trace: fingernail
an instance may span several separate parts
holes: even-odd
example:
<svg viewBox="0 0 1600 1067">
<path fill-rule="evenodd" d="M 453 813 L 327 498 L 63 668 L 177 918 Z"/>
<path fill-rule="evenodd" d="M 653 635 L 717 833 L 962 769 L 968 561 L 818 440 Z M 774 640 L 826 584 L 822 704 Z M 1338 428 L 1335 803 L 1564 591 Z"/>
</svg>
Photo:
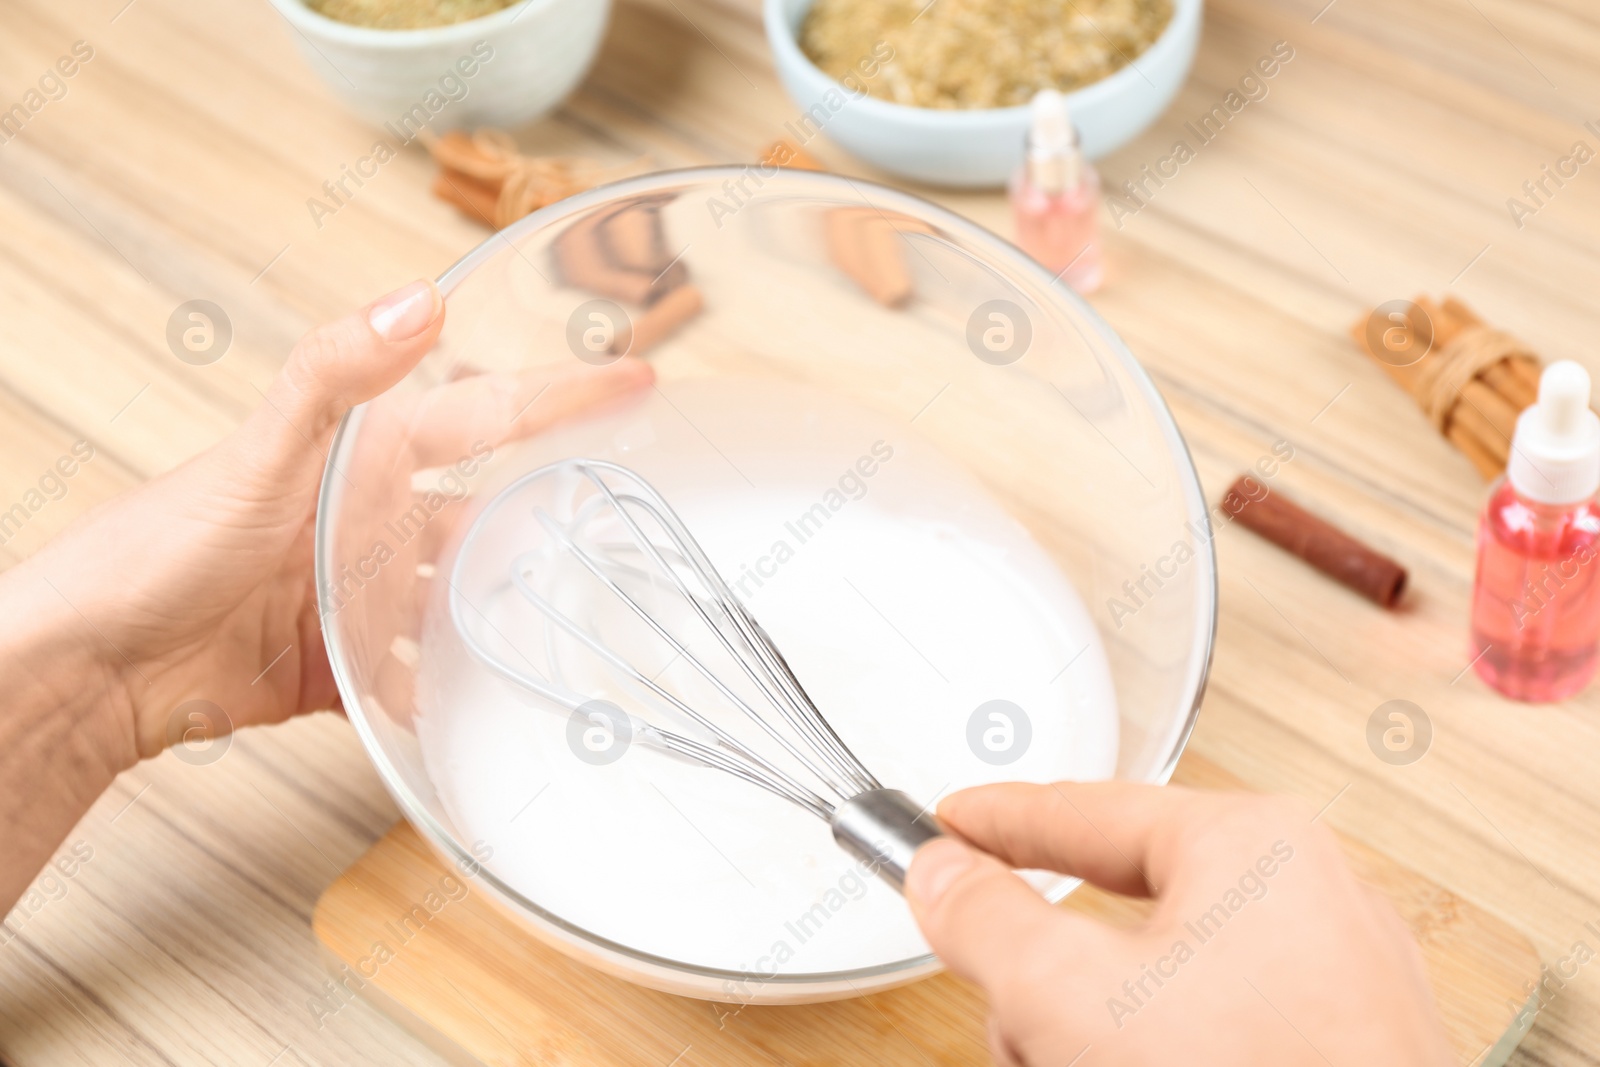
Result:
<svg viewBox="0 0 1600 1067">
<path fill-rule="evenodd" d="M 438 295 L 432 281 L 419 280 L 389 294 L 372 307 L 368 315 L 370 326 L 384 339 L 391 342 L 407 340 L 420 334 L 436 317 L 438 310 Z"/>
<path fill-rule="evenodd" d="M 906 892 L 921 907 L 933 907 L 955 881 L 975 865 L 977 858 L 969 848 L 957 841 L 947 838 L 938 838 L 923 846 L 916 854 L 907 875 Z"/>
</svg>

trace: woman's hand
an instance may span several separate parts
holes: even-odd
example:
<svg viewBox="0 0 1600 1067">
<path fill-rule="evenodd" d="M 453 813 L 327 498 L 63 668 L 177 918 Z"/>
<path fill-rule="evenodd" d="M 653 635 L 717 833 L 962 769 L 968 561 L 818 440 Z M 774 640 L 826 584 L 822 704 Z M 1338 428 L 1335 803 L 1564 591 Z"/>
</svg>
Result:
<svg viewBox="0 0 1600 1067">
<path fill-rule="evenodd" d="M 953 839 L 938 839 L 919 850 L 907 877 L 907 896 L 927 938 L 952 971 L 981 985 L 990 997 L 990 1045 L 998 1063 L 1031 1067 L 1186 1064 L 1195 1067 L 1268 1067 L 1395 1064 L 1443 1066 L 1452 1062 L 1416 945 L 1389 903 L 1353 878 L 1332 835 L 1297 804 L 1282 799 L 1120 783 L 988 786 L 953 794 L 937 810 L 947 828 L 983 852 Z M 1067 873 L 1119 894 L 1156 899 L 1153 913 L 1135 929 L 1118 929 L 1048 904 L 1006 866 Z"/>
<path fill-rule="evenodd" d="M 0 839 L 9 855 L 0 876 L 0 914 L 6 910 L 61 839 L 117 772 L 164 749 L 191 724 L 175 712 L 189 700 L 203 699 L 223 709 L 226 719 L 211 729 L 281 721 L 297 713 L 336 706 L 338 698 L 319 629 L 312 549 L 317 495 L 334 429 L 347 411 L 398 382 L 435 343 L 444 322 L 444 305 L 433 283 L 421 280 L 303 338 L 257 409 L 235 433 L 180 467 L 92 511 L 33 557 L 0 576 L 0 607 L 7 620 L 0 646 L 0 780 Z M 625 358 L 602 369 L 578 362 L 559 374 L 476 374 L 431 391 L 409 408 L 390 404 L 370 428 L 394 464 L 387 483 L 353 488 L 354 512 L 393 517 L 409 506 L 407 473 L 456 462 L 475 439 L 489 445 L 529 434 L 581 408 L 636 390 L 653 380 L 648 366 Z"/>
</svg>

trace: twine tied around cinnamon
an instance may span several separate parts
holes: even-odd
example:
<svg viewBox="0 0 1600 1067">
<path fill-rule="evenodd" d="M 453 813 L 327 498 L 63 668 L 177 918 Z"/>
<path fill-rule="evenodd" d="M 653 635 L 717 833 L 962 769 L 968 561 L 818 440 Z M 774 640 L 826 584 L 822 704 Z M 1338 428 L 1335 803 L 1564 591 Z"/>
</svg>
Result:
<svg viewBox="0 0 1600 1067">
<path fill-rule="evenodd" d="M 453 130 L 441 136 L 425 135 L 422 140 L 441 170 L 432 192 L 495 229 L 501 229 L 540 208 L 571 195 L 631 173 L 635 166 L 609 166 L 581 158 L 528 156 L 520 152 L 509 133 L 487 127 L 470 134 Z"/>
<path fill-rule="evenodd" d="M 1501 362 L 1512 359 L 1530 360 L 1537 366 L 1538 358 L 1509 333 L 1482 324 L 1465 327 L 1451 340 L 1423 359 L 1418 366 L 1417 400 L 1440 433 L 1446 432 L 1456 405 L 1463 402 L 1463 391 L 1467 385 Z"/>
<path fill-rule="evenodd" d="M 1537 399 L 1541 360 L 1512 335 L 1487 325 L 1460 302 L 1448 297 L 1439 303 L 1421 295 L 1413 301 L 1394 301 L 1380 306 L 1351 328 L 1353 337 L 1418 404 L 1435 427 L 1471 460 L 1484 478 L 1493 478 L 1504 470 L 1518 414 Z"/>
</svg>

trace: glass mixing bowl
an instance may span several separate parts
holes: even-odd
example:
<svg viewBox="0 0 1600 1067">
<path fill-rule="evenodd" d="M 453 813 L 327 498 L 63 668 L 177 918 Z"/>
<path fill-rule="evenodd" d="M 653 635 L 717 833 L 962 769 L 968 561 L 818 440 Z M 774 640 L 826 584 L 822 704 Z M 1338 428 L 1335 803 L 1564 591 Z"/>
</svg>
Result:
<svg viewBox="0 0 1600 1067">
<path fill-rule="evenodd" d="M 779 1004 L 857 995 L 922 977 L 939 966 L 923 945 L 839 951 L 826 966 L 752 964 L 764 945 L 740 946 L 732 909 L 722 958 L 688 935 L 694 908 L 725 909 L 716 893 L 747 893 L 709 853 L 681 867 L 630 819 L 600 815 L 604 799 L 583 782 L 542 796 L 540 769 L 561 758 L 562 725 L 525 698 L 528 736 L 520 717 L 471 739 L 472 716 L 502 698 L 481 667 L 463 660 L 444 605 L 465 530 L 499 491 L 534 468 L 579 455 L 627 463 L 671 499 L 775 639 L 835 726 L 884 780 L 923 800 L 978 781 L 1082 775 L 1164 783 L 1190 734 L 1205 682 L 1215 629 L 1215 569 L 1207 507 L 1183 440 L 1153 383 L 1122 343 L 1083 301 L 1016 249 L 973 223 L 905 193 L 825 173 L 748 167 L 667 171 L 564 199 L 488 239 L 442 277 L 448 319 L 438 347 L 390 391 L 350 413 L 336 436 L 322 490 L 315 540 L 324 634 L 347 712 L 399 807 L 433 847 L 537 935 L 572 956 L 646 986 L 708 999 Z M 770 819 L 759 838 L 719 849 L 753 891 L 775 849 L 833 848 L 821 823 L 792 828 L 756 793 L 748 803 L 670 804 L 712 844 L 720 817 Z M 485 831 L 465 793 L 481 778 L 526 774 L 526 802 Z M 540 825 L 546 864 L 530 877 L 507 827 Z M 684 923 L 649 912 L 680 878 L 711 880 L 676 898 Z M 1105 726 L 1091 746 L 1076 724 L 1089 702 Z M 865 702 L 837 683 L 839 670 L 877 685 Z M 692 791 L 716 771 L 673 766 L 668 772 Z M 811 614 L 784 620 L 782 605 L 827 594 Z M 1077 883 L 1040 875 L 1040 890 L 1059 900 Z M 1031 623 L 1031 596 L 1048 608 L 1048 623 Z"/>
</svg>

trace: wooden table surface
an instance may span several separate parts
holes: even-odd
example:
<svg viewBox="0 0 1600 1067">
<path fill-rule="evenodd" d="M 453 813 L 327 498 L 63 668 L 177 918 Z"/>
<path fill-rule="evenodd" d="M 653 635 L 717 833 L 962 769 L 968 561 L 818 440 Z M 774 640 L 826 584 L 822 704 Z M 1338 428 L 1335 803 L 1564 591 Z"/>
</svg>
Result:
<svg viewBox="0 0 1600 1067">
<path fill-rule="evenodd" d="M 1492 696 L 1469 671 L 1465 622 L 1481 481 L 1345 337 L 1360 310 L 1385 300 L 1448 289 L 1546 355 L 1600 364 L 1591 348 L 1600 316 L 1600 165 L 1589 165 L 1519 227 L 1506 202 L 1580 141 L 1600 145 L 1583 122 L 1600 119 L 1600 12 L 1583 0 L 1213 0 L 1194 74 L 1169 115 L 1102 165 L 1113 187 L 1156 161 L 1280 39 L 1295 51 L 1269 89 L 1108 238 L 1112 280 L 1092 301 L 1151 370 L 1174 409 L 1212 496 L 1281 437 L 1298 450 L 1276 484 L 1400 558 L 1412 570 L 1414 598 L 1405 612 L 1384 615 L 1239 528 L 1220 532 L 1221 622 L 1211 687 L 1192 747 L 1258 788 L 1296 793 L 1327 809 L 1325 819 L 1523 929 L 1554 968 L 1600 925 L 1600 700 L 1593 691 L 1560 707 L 1518 707 Z M 0 16 L 0 102 L 8 106 L 79 39 L 95 56 L 0 154 L 0 505 L 19 499 L 77 439 L 93 441 L 97 455 L 0 550 L 12 566 L 89 507 L 172 466 L 237 425 L 301 332 L 413 277 L 437 274 L 484 235 L 428 194 L 432 165 L 413 149 L 318 228 L 305 201 L 373 140 L 299 60 L 286 28 L 263 0 L 9 0 Z M 309 924 L 319 892 L 397 817 L 347 724 L 322 715 L 238 737 L 223 760 L 197 768 L 168 755 L 127 772 L 70 837 L 83 859 L 0 937 L 0 1058 L 9 1063 L 426 1064 L 437 1057 L 374 1011 L 356 1006 L 319 1027 L 307 1003 L 327 979 Z M 619 0 L 606 46 L 587 83 L 554 117 L 521 135 L 527 147 L 669 166 L 749 160 L 794 113 L 772 75 L 755 0 Z M 1516 1064 L 1600 1064 L 1600 966 L 1568 962 Z M 220 303 L 236 330 L 232 351 L 208 368 L 179 363 L 164 342 L 169 314 L 193 297 Z M 1391 767 L 1367 748 L 1366 721 L 1381 702 L 1414 700 L 1432 719 L 1432 748 L 1417 764 Z M 1006 206 L 996 194 L 933 197 L 1009 236 Z M 872 176 L 829 144 L 813 142 L 828 166 Z"/>
</svg>

